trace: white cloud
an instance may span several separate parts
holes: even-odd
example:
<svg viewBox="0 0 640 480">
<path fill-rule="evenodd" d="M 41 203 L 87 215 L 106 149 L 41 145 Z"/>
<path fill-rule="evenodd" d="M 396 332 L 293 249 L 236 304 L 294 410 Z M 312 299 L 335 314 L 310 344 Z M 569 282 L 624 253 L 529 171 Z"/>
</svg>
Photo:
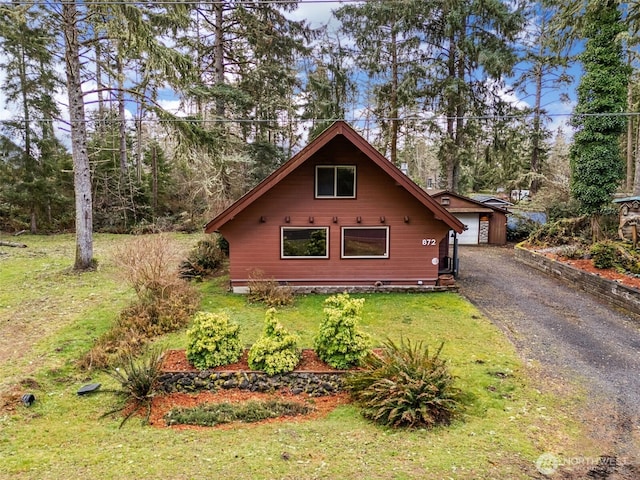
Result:
<svg viewBox="0 0 640 480">
<path fill-rule="evenodd" d="M 338 23 L 336 19 L 333 16 L 332 10 L 340 5 L 336 3 L 310 3 L 302 1 L 298 4 L 298 8 L 294 11 L 287 14 L 288 17 L 297 21 L 305 20 L 314 28 L 316 28 L 327 25 L 330 31 L 337 29 Z"/>
</svg>

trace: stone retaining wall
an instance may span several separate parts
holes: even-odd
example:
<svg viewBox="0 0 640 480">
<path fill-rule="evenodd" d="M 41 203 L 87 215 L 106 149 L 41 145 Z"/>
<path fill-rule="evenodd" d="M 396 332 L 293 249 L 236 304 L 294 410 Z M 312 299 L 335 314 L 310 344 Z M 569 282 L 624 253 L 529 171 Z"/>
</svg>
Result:
<svg viewBox="0 0 640 480">
<path fill-rule="evenodd" d="M 271 376 L 260 372 L 221 372 L 204 370 L 196 372 L 165 372 L 160 375 L 159 382 L 159 390 L 164 393 L 171 393 L 178 392 L 189 393 L 208 390 L 212 391 L 235 388 L 255 392 L 271 392 L 287 390 L 294 394 L 307 394 L 313 396 L 321 396 L 334 394 L 343 390 L 343 372 L 330 373 L 293 372 Z"/>
<path fill-rule="evenodd" d="M 640 291 L 634 288 L 628 287 L 621 284 L 578 269 L 535 252 L 530 251 L 520 246 L 515 246 L 515 258 L 521 262 L 572 285 L 612 305 L 623 309 L 632 314 L 640 315 Z"/>
</svg>

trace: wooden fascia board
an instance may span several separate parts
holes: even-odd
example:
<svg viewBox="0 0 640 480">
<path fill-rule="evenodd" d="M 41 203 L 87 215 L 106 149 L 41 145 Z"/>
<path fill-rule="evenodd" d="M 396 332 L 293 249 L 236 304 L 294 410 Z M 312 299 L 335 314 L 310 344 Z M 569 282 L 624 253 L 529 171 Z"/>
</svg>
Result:
<svg viewBox="0 0 640 480">
<path fill-rule="evenodd" d="M 343 135 L 356 147 L 426 207 L 434 213 L 435 217 L 443 221 L 452 229 L 461 234 L 464 229 L 464 225 L 403 173 L 346 123 L 339 121 L 329 127 L 293 157 L 246 194 L 205 225 L 205 233 L 213 233 L 247 207 L 263 195 L 338 135 Z"/>
</svg>

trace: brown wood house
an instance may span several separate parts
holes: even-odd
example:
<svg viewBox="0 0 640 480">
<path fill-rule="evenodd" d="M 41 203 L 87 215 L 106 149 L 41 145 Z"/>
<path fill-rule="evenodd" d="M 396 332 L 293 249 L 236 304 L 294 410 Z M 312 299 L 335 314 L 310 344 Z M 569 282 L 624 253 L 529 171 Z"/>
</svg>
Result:
<svg viewBox="0 0 640 480">
<path fill-rule="evenodd" d="M 507 243 L 506 234 L 507 216 L 509 212 L 503 208 L 478 201 L 468 197 L 444 190 L 432 194 L 433 198 L 466 226 L 465 231 L 456 237 L 459 245 L 475 245 L 482 244 L 503 245 Z"/>
<path fill-rule="evenodd" d="M 204 229 L 208 233 L 218 232 L 229 242 L 230 280 L 233 291 L 240 293 L 247 292 L 247 281 L 259 270 L 267 278 L 295 287 L 332 288 L 401 286 L 430 287 L 437 285 L 441 262 L 440 245 L 448 242 L 450 229 L 462 233 L 464 225 L 411 180 L 344 122 L 335 123 L 248 193 L 209 222 Z"/>
</svg>

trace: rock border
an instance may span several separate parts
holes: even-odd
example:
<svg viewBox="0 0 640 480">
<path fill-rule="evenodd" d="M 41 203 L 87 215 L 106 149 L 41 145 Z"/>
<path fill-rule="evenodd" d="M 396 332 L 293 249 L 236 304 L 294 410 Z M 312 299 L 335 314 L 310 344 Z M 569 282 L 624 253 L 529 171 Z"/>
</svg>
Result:
<svg viewBox="0 0 640 480">
<path fill-rule="evenodd" d="M 635 316 L 634 320 L 640 321 L 640 290 L 623 285 L 617 282 L 603 278 L 591 273 L 580 270 L 570 265 L 562 263 L 538 253 L 527 249 L 521 245 L 515 245 L 514 258 L 520 262 L 530 266 L 548 275 L 578 288 L 609 304 L 622 309 Z"/>
<path fill-rule="evenodd" d="M 224 372 L 208 370 L 190 372 L 165 372 L 160 374 L 158 381 L 158 389 L 163 393 L 195 393 L 201 391 L 217 391 L 221 389 L 237 389 L 263 393 L 269 393 L 281 391 L 288 391 L 294 394 L 306 394 L 312 396 L 321 396 L 332 395 L 343 391 L 343 377 L 347 372 L 318 373 L 308 372 L 294 372 L 270 376 L 261 372 L 252 372 L 242 371 Z"/>
</svg>

